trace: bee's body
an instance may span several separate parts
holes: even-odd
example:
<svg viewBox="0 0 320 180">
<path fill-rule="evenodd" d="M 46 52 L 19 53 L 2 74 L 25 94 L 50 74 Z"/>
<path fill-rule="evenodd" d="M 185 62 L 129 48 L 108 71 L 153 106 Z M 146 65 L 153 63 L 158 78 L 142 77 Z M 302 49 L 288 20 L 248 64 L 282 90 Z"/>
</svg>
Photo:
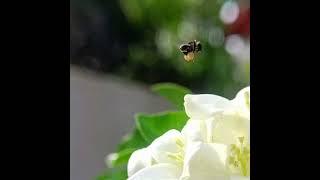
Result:
<svg viewBox="0 0 320 180">
<path fill-rule="evenodd" d="M 190 42 L 187 44 L 183 44 L 180 46 L 180 50 L 184 55 L 184 57 L 186 61 L 190 61 L 194 59 L 195 53 L 197 53 L 201 51 L 202 49 L 202 47 L 199 41 L 193 40 L 195 41 Z"/>
</svg>

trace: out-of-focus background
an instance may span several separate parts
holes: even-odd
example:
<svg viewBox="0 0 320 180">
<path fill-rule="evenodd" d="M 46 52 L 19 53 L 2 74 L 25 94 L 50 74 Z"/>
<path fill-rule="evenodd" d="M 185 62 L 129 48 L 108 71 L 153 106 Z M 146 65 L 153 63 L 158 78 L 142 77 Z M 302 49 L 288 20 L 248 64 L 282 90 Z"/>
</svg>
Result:
<svg viewBox="0 0 320 180">
<path fill-rule="evenodd" d="M 163 99 L 149 92 L 149 86 L 158 82 L 172 82 L 188 87 L 196 93 L 212 93 L 232 98 L 238 90 L 249 84 L 250 74 L 250 2 L 246 0 L 150 0 L 70 0 L 70 120 L 71 127 L 70 132 L 70 158 L 71 180 L 83 180 L 94 179 L 106 166 L 104 162 L 105 156 L 115 150 L 116 144 L 120 141 L 121 137 L 131 130 L 134 124 L 133 119 L 134 114 L 138 112 L 158 112 L 173 108 Z M 195 39 L 201 41 L 203 50 L 193 63 L 184 61 L 183 55 L 178 49 L 179 45 Z"/>
</svg>

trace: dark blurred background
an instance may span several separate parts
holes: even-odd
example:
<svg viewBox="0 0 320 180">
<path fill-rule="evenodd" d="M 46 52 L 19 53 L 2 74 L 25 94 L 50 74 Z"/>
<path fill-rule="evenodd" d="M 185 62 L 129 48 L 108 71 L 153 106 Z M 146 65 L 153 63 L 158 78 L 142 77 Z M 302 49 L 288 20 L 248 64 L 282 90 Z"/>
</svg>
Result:
<svg viewBox="0 0 320 180">
<path fill-rule="evenodd" d="M 250 2 L 246 0 L 231 1 L 227 0 L 70 0 L 70 58 L 71 70 L 70 89 L 71 99 L 70 105 L 71 111 L 71 179 L 77 180 L 88 179 L 103 168 L 103 156 L 111 152 L 123 134 L 131 129 L 133 115 L 135 111 L 149 112 L 156 112 L 170 107 L 165 102 L 152 95 L 147 89 L 151 85 L 158 82 L 174 82 L 192 89 L 196 93 L 212 93 L 232 98 L 239 89 L 249 84 L 250 74 Z M 195 39 L 201 41 L 203 50 L 193 63 L 184 61 L 183 55 L 178 49 L 179 45 Z M 87 126 L 92 122 L 100 122 L 91 127 Z M 123 128 L 114 129 L 113 125 Z M 94 149 L 83 150 L 89 147 Z M 120 96 L 127 97 L 122 100 Z M 89 161 L 96 158 L 93 163 Z M 129 100 L 132 106 L 125 100 Z M 94 142 L 94 139 L 102 139 Z"/>
</svg>

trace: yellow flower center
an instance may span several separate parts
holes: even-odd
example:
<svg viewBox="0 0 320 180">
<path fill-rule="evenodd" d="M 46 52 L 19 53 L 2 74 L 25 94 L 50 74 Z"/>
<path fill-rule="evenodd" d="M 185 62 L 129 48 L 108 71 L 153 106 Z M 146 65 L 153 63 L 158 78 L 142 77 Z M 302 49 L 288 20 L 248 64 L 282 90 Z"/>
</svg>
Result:
<svg viewBox="0 0 320 180">
<path fill-rule="evenodd" d="M 178 138 L 175 139 L 176 144 L 178 147 L 179 148 L 179 152 L 175 153 L 168 152 L 166 153 L 169 158 L 172 159 L 180 164 L 183 164 L 184 160 L 184 147 L 185 145 L 182 139 Z"/>
<path fill-rule="evenodd" d="M 250 153 L 250 149 L 249 145 L 245 144 L 244 143 L 244 137 L 239 137 L 238 139 L 240 143 L 240 145 L 231 144 L 230 148 L 230 152 L 228 160 L 228 164 L 230 168 L 235 169 L 240 171 L 243 176 L 249 176 L 249 171 Z"/>
</svg>

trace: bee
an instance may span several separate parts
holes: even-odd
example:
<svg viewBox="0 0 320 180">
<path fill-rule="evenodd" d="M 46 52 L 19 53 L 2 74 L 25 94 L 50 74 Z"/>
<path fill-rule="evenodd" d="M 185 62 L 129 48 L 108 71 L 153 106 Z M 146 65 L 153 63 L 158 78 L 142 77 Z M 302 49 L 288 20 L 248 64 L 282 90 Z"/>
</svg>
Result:
<svg viewBox="0 0 320 180">
<path fill-rule="evenodd" d="M 201 41 L 197 41 L 196 40 L 189 42 L 190 43 L 180 45 L 179 50 L 180 48 L 180 50 L 184 55 L 184 59 L 187 61 L 191 61 L 195 58 L 195 54 L 201 51 L 202 50 L 202 46 L 200 42 Z"/>
</svg>

